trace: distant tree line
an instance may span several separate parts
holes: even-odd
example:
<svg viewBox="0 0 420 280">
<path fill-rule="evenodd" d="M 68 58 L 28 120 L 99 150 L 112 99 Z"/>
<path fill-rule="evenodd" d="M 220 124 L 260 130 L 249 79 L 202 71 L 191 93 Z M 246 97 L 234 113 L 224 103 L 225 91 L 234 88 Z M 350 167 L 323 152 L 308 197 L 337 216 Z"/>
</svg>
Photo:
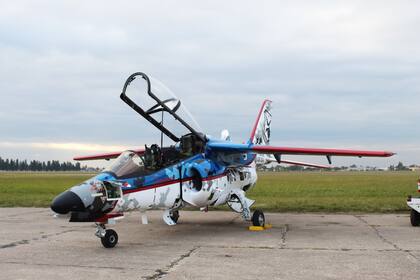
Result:
<svg viewBox="0 0 420 280">
<path fill-rule="evenodd" d="M 47 161 L 43 161 L 31 160 L 31 161 L 15 159 L 4 159 L 0 157 L 0 170 L 11 171 L 80 171 L 82 168 L 80 163 L 64 162 L 60 162 L 56 160 Z"/>
<path fill-rule="evenodd" d="M 357 165 L 353 164 L 349 166 L 338 166 L 327 169 L 318 168 L 314 167 L 307 167 L 295 165 L 286 166 L 278 165 L 267 166 L 261 164 L 257 164 L 257 170 L 262 171 L 273 171 L 277 172 L 282 171 L 317 171 L 321 170 L 334 171 L 351 171 L 355 170 L 366 171 L 382 171 L 383 169 L 368 166 L 364 167 L 358 167 Z M 396 165 L 390 165 L 387 169 L 390 171 L 406 171 L 411 170 L 410 168 L 416 167 L 415 163 L 407 167 L 401 161 Z"/>
</svg>

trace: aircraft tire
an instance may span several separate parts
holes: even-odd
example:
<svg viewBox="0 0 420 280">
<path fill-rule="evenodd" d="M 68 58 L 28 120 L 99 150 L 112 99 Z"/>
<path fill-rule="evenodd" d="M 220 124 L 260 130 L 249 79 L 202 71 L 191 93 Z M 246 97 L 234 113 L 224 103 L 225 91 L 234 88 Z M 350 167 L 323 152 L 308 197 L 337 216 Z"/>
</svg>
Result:
<svg viewBox="0 0 420 280">
<path fill-rule="evenodd" d="M 257 226 L 264 227 L 265 223 L 265 217 L 263 211 L 259 210 L 255 210 L 252 217 L 252 222 L 253 226 Z"/>
<path fill-rule="evenodd" d="M 101 242 L 104 247 L 107 248 L 113 248 L 118 242 L 118 235 L 115 231 L 111 229 L 107 229 L 106 232 L 105 236 L 101 238 Z"/>
<path fill-rule="evenodd" d="M 410 216 L 410 221 L 412 226 L 416 227 L 420 225 L 420 213 L 419 213 L 413 209 L 411 209 Z"/>
<path fill-rule="evenodd" d="M 171 211 L 170 216 L 171 220 L 172 219 L 176 224 L 179 218 L 179 211 L 177 210 L 173 211 Z"/>
</svg>

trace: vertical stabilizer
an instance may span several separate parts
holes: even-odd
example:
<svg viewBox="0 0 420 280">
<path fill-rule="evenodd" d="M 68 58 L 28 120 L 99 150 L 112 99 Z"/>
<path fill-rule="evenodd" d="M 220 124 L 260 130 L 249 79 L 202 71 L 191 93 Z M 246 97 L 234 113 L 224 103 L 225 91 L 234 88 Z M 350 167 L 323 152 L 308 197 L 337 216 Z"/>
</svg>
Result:
<svg viewBox="0 0 420 280">
<path fill-rule="evenodd" d="M 255 123 L 249 140 L 252 143 L 258 145 L 269 145 L 270 138 L 270 134 L 271 118 L 272 118 L 271 111 L 271 105 L 272 101 L 268 100 L 264 100 L 264 101 L 261 107 Z"/>
</svg>

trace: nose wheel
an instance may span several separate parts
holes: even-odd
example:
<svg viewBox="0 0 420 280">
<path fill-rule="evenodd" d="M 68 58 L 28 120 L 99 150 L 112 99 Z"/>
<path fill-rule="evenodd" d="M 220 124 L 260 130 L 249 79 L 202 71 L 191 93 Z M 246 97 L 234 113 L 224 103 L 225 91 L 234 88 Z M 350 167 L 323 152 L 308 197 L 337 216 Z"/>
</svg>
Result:
<svg viewBox="0 0 420 280">
<path fill-rule="evenodd" d="M 118 242 L 118 235 L 115 231 L 111 229 L 107 229 L 104 237 L 101 238 L 101 242 L 104 247 L 107 248 L 113 248 Z"/>
<path fill-rule="evenodd" d="M 178 220 L 180 215 L 179 216 L 179 211 L 177 210 L 173 211 L 171 211 L 170 213 L 170 217 L 176 224 Z"/>
<path fill-rule="evenodd" d="M 118 235 L 115 230 L 110 229 L 106 229 L 104 224 L 97 224 L 97 228 L 95 234 L 95 235 L 101 239 L 101 241 L 102 245 L 106 248 L 111 248 L 115 247 L 118 242 Z"/>
</svg>

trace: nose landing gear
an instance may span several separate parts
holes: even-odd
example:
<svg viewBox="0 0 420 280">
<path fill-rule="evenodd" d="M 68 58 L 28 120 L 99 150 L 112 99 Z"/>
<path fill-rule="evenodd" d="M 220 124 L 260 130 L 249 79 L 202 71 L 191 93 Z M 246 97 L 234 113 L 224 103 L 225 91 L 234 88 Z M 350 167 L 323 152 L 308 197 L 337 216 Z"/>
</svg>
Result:
<svg viewBox="0 0 420 280">
<path fill-rule="evenodd" d="M 179 211 L 177 210 L 166 210 L 163 214 L 163 219 L 166 224 L 171 226 L 176 225 L 177 222 L 179 218 Z"/>
<path fill-rule="evenodd" d="M 115 230 L 110 229 L 106 229 L 104 224 L 95 224 L 97 225 L 95 234 L 99 239 L 100 237 L 102 245 L 106 248 L 111 248 L 115 247 L 118 242 L 118 235 Z"/>
</svg>

